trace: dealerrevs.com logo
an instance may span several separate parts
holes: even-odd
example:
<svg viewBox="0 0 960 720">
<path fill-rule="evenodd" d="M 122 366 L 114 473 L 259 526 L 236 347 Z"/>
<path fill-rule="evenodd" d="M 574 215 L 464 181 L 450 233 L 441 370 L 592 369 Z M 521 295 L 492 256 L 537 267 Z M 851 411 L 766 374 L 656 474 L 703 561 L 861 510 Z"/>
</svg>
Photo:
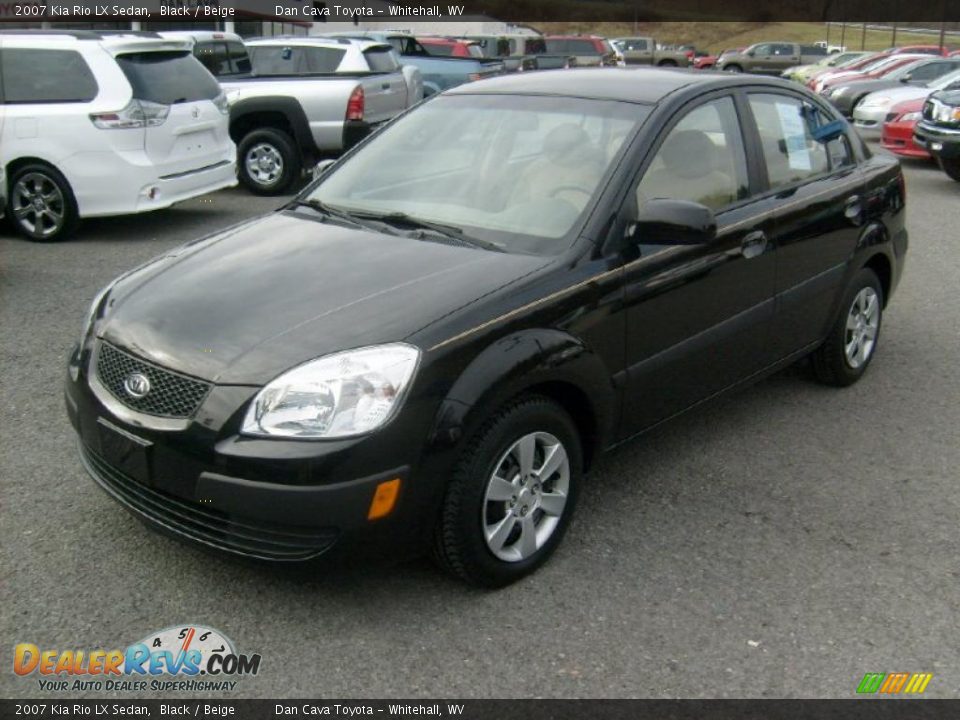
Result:
<svg viewBox="0 0 960 720">
<path fill-rule="evenodd" d="M 32 643 L 18 643 L 14 650 L 14 672 L 21 677 L 37 676 L 38 689 L 46 691 L 130 691 L 232 691 L 241 677 L 258 675 L 261 662 L 260 654 L 241 654 L 236 652 L 233 642 L 217 630 L 199 625 L 193 624 L 166 628 L 122 649 L 43 649 Z"/>
</svg>

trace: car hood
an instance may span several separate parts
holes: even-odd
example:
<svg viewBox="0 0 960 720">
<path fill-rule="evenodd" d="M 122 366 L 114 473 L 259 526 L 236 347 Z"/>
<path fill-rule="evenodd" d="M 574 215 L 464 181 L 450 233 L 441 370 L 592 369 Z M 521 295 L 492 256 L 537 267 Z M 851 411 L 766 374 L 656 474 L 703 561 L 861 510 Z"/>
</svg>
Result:
<svg viewBox="0 0 960 720">
<path fill-rule="evenodd" d="M 104 319 L 97 328 L 99 337 L 166 368 L 221 384 L 262 385 L 290 367 L 331 352 L 404 339 L 430 323 L 549 264 L 543 257 L 501 253 L 404 236 L 396 236 L 324 223 L 289 211 L 278 213 L 177 251 L 120 279 L 110 293 Z"/>
<path fill-rule="evenodd" d="M 862 104 L 868 106 L 874 104 L 873 101 L 880 97 L 889 98 L 885 105 L 890 106 L 908 100 L 919 98 L 924 98 L 932 92 L 930 88 L 919 86 L 900 86 L 887 89 L 879 90 L 866 97 Z"/>
</svg>

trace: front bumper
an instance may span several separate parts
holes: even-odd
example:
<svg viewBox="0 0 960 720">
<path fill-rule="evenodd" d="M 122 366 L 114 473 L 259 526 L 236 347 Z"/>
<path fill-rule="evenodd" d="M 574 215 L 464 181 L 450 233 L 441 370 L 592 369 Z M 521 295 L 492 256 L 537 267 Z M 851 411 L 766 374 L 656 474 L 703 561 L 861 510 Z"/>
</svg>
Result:
<svg viewBox="0 0 960 720">
<path fill-rule="evenodd" d="M 945 128 L 928 124 L 924 122 L 919 122 L 914 131 L 914 140 L 918 146 L 922 147 L 935 157 L 951 159 L 960 157 L 960 129 Z"/>
<path fill-rule="evenodd" d="M 929 159 L 931 154 L 925 149 L 914 142 L 914 129 L 917 122 L 910 121 L 906 122 L 884 122 L 881 139 L 881 147 L 899 156 L 922 159 Z"/>
<path fill-rule="evenodd" d="M 68 416 L 78 434 L 81 463 L 98 485 L 129 511 L 156 529 L 210 548 L 253 559 L 277 561 L 308 561 L 336 548 L 362 546 L 379 556 L 402 557 L 416 553 L 410 549 L 417 546 L 415 495 L 409 491 L 411 466 L 386 446 L 381 453 L 369 453 L 369 437 L 320 442 L 240 437 L 232 428 L 257 388 L 213 387 L 197 413 L 190 420 L 139 423 L 126 413 L 115 413 L 117 402 L 95 379 L 92 384 L 82 366 L 91 364 L 75 351 L 66 382 L 65 397 Z M 370 505 L 381 483 L 400 478 L 400 492 L 390 515 L 369 521 Z M 241 409 L 224 416 L 219 428 L 212 418 L 226 406 Z"/>
<path fill-rule="evenodd" d="M 853 114 L 853 124 L 859 133 L 863 136 L 868 138 L 875 139 L 879 137 L 881 133 L 883 124 L 889 111 L 889 107 L 885 106 L 869 106 L 865 108 L 860 105 L 855 108 Z"/>
</svg>

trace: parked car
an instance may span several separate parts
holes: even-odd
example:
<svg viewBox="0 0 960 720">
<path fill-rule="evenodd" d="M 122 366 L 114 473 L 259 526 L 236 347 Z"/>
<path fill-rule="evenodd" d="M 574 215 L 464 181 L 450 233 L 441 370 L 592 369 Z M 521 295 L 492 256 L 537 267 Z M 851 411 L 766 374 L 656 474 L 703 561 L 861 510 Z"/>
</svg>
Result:
<svg viewBox="0 0 960 720">
<path fill-rule="evenodd" d="M 791 66 L 813 63 L 827 54 L 825 49 L 814 45 L 803 45 L 795 43 L 777 42 L 765 42 L 752 45 L 741 52 L 725 54 L 717 60 L 717 69 L 729 72 L 746 72 L 773 75 L 778 75 Z"/>
<path fill-rule="evenodd" d="M 544 39 L 548 53 L 573 57 L 575 66 L 580 67 L 607 66 L 614 66 L 623 63 L 618 63 L 617 52 L 607 39 L 595 36 L 555 35 L 546 35 Z"/>
<path fill-rule="evenodd" d="M 703 56 L 695 57 L 691 65 L 696 69 L 701 70 L 713 69 L 717 62 L 717 60 L 725 54 L 741 52 L 743 48 L 735 48 L 731 49 L 725 49 L 716 55 L 707 54 Z"/>
<path fill-rule="evenodd" d="M 153 34 L 110 34 L 65 30 L 13 31 L 0 31 L 0 166 L 6 170 L 6 214 L 19 233 L 33 241 L 49 241 L 67 238 L 82 218 L 147 212 L 236 184 L 235 149 L 228 132 L 227 101 L 215 79 L 191 54 L 187 43 L 164 40 Z"/>
<path fill-rule="evenodd" d="M 952 86 L 934 93 L 926 99 L 922 109 L 922 116 L 914 130 L 914 141 L 936 158 L 942 169 L 954 180 L 960 182 L 960 88 Z"/>
<path fill-rule="evenodd" d="M 922 86 L 960 68 L 960 58 L 954 59 L 928 56 L 899 65 L 894 64 L 885 71 L 879 73 L 877 77 L 868 77 L 850 82 L 841 82 L 831 87 L 824 95 L 845 117 L 851 117 L 856 106 L 871 93 L 906 85 Z"/>
<path fill-rule="evenodd" d="M 893 55 L 902 54 L 919 54 L 945 56 L 949 56 L 949 50 L 945 47 L 933 45 L 910 45 L 906 46 L 888 48 L 885 53 Z"/>
<path fill-rule="evenodd" d="M 897 55 L 886 56 L 857 70 L 842 68 L 818 77 L 816 84 L 817 92 L 822 95 L 826 95 L 831 88 L 841 84 L 882 77 L 887 72 L 910 63 L 924 56 L 901 54 Z"/>
<path fill-rule="evenodd" d="M 845 63 L 841 66 L 829 67 L 810 72 L 805 84 L 810 89 L 814 91 L 818 91 L 818 84 L 820 80 L 842 72 L 854 71 L 858 71 L 874 63 L 887 57 L 884 53 L 868 53 L 860 58 Z"/>
<path fill-rule="evenodd" d="M 214 66 L 213 58 L 227 56 L 233 59 L 229 65 L 217 64 L 223 71 L 217 76 L 230 101 L 230 133 L 237 145 L 239 179 L 250 191 L 262 195 L 278 195 L 283 193 L 321 158 L 343 152 L 376 128 L 422 98 L 423 82 L 416 68 L 403 68 L 393 48 L 385 43 L 309 37 L 281 37 L 243 42 L 237 35 L 207 31 L 174 31 L 163 36 L 190 40 L 195 55 Z"/>
<path fill-rule="evenodd" d="M 482 50 L 476 42 L 459 39 L 455 39 L 443 37 L 419 36 L 415 38 L 430 55 L 443 57 L 482 58 L 483 54 Z"/>
<path fill-rule="evenodd" d="M 832 45 L 825 41 L 816 41 L 814 45 L 822 48 L 826 51 L 828 55 L 839 54 L 845 53 L 847 50 L 846 46 L 838 45 Z"/>
<path fill-rule="evenodd" d="M 876 135 L 892 106 L 913 99 L 924 99 L 936 91 L 947 89 L 951 90 L 960 89 L 960 71 L 955 71 L 922 86 L 904 85 L 872 93 L 862 100 L 854 109 L 853 118 L 854 125 L 861 135 L 867 136 Z"/>
<path fill-rule="evenodd" d="M 487 59 L 471 57 L 444 57 L 432 55 L 415 37 L 404 33 L 373 31 L 328 33 L 326 37 L 368 40 L 389 44 L 399 53 L 401 61 L 405 65 L 412 65 L 421 71 L 424 97 L 464 83 L 495 76 L 504 72 L 504 63 L 500 60 Z"/>
<path fill-rule="evenodd" d="M 920 159 L 931 159 L 928 151 L 914 141 L 914 129 L 922 114 L 922 109 L 925 99 L 920 98 L 901 102 L 891 107 L 882 126 L 881 143 L 882 147 L 895 154 L 904 157 Z"/>
<path fill-rule="evenodd" d="M 505 72 L 515 72 L 531 70 L 557 69 L 568 68 L 575 62 L 569 55 L 547 55 L 545 41 L 539 36 L 526 34 L 524 35 L 468 35 L 461 38 L 475 43 L 480 49 L 484 58 L 500 60 L 503 64 Z"/>
<path fill-rule="evenodd" d="M 815 73 L 842 67 L 867 55 L 865 52 L 844 52 L 825 56 L 815 63 L 790 67 L 781 74 L 782 77 L 804 84 Z"/>
<path fill-rule="evenodd" d="M 568 526 L 586 473 L 600 452 L 722 392 L 737 388 L 811 354 L 816 377 L 831 385 L 852 385 L 867 371 L 881 338 L 882 314 L 897 286 L 907 245 L 904 181 L 896 159 L 867 153 L 844 121 L 823 100 L 781 80 L 648 69 L 643 84 L 621 70 L 575 69 L 560 73 L 518 73 L 451 90 L 413 109 L 336 162 L 284 209 L 165 254 L 110 283 L 94 301 L 66 375 L 66 406 L 87 472 L 116 501 L 159 530 L 234 554 L 290 562 L 338 552 L 358 563 L 364 553 L 394 559 L 432 549 L 442 567 L 470 583 L 498 587 L 530 573 L 553 553 Z"/>
<path fill-rule="evenodd" d="M 670 50 L 658 49 L 658 42 L 652 37 L 626 37 L 613 39 L 609 42 L 622 53 L 625 65 L 654 65 L 664 67 L 688 67 L 693 59 L 694 51 L 676 50 Z"/>
</svg>

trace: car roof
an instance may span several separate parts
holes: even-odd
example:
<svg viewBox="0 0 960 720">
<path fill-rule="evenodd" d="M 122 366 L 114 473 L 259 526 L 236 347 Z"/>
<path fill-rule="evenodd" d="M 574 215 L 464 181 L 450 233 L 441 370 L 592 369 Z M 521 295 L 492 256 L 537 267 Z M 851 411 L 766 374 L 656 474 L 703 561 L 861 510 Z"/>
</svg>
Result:
<svg viewBox="0 0 960 720">
<path fill-rule="evenodd" d="M 194 40 L 196 42 L 206 42 L 216 40 L 243 42 L 241 36 L 235 33 L 219 31 L 201 30 L 182 30 L 180 31 L 163 31 L 158 34 L 166 38 Z"/>
<path fill-rule="evenodd" d="M 254 47 L 261 46 L 280 46 L 320 47 L 342 49 L 346 47 L 358 48 L 361 52 L 373 48 L 383 48 L 392 49 L 392 45 L 373 39 L 366 39 L 342 37 L 300 36 L 293 37 L 281 36 L 254 39 L 247 41 L 246 45 Z"/>
<path fill-rule="evenodd" d="M 71 45 L 75 47 L 83 47 L 83 43 L 93 42 L 114 56 L 122 53 L 179 50 L 189 51 L 192 43 L 186 39 L 164 37 L 153 31 L 101 31 L 38 29 L 20 29 L 4 30 L 0 29 L 0 36 L 11 38 L 15 44 L 18 39 L 26 46 L 41 43 L 56 46 Z"/>
<path fill-rule="evenodd" d="M 798 88 L 797 84 L 776 78 L 749 75 L 745 76 L 678 69 L 629 67 L 625 68 L 583 68 L 558 71 L 509 74 L 458 86 L 447 91 L 443 94 L 511 94 L 548 95 L 607 100 L 616 100 L 646 104 L 656 104 L 672 93 L 688 88 L 696 88 L 702 91 L 731 86 L 760 84 L 783 88 Z"/>
</svg>

